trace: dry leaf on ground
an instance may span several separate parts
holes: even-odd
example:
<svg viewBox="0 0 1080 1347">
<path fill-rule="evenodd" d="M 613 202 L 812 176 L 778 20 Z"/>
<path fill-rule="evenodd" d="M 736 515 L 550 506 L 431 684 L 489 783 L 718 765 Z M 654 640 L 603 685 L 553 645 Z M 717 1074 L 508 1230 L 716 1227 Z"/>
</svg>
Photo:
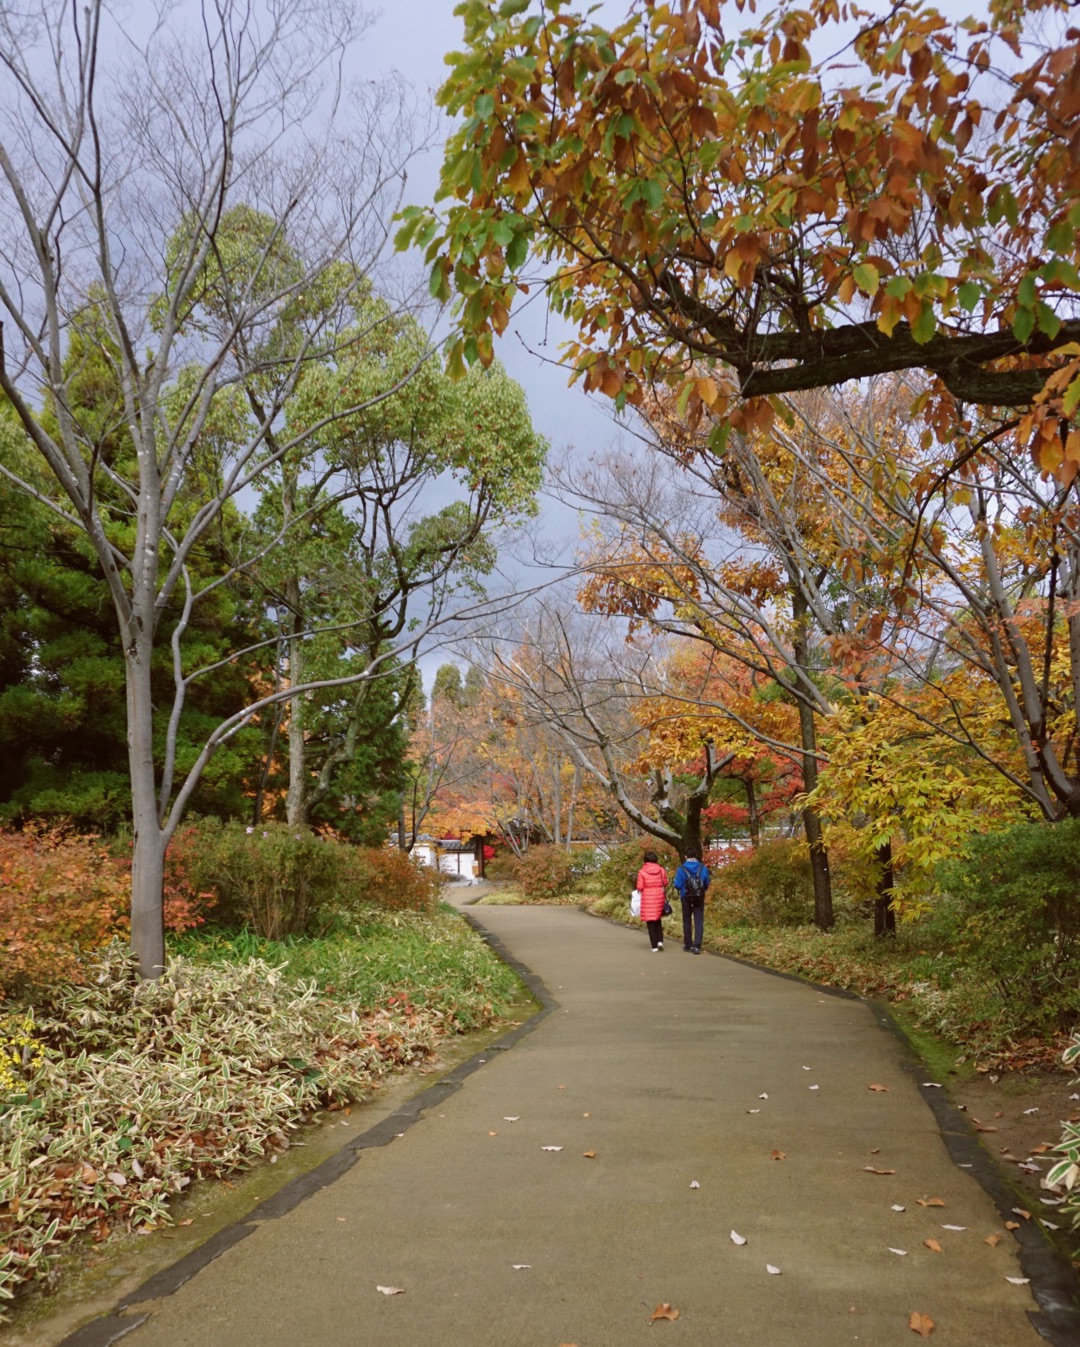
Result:
<svg viewBox="0 0 1080 1347">
<path fill-rule="evenodd" d="M 781 1275 L 781 1269 L 770 1264 L 766 1264 L 766 1270 L 768 1274 L 775 1275 Z"/>
<path fill-rule="evenodd" d="M 596 1158 L 596 1151 L 590 1150 L 583 1153 L 583 1158 L 587 1158 L 591 1159 Z"/>
<path fill-rule="evenodd" d="M 966 1231 L 967 1228 L 962 1226 L 949 1224 L 943 1224 L 942 1229 L 950 1231 L 959 1232 Z"/>
<path fill-rule="evenodd" d="M 1001 1241 L 1003 1237 L 1000 1233 L 993 1233 L 984 1240 L 984 1242 L 991 1247 L 996 1247 Z"/>
<path fill-rule="evenodd" d="M 943 1252 L 941 1244 L 935 1238 L 926 1238 L 923 1242 L 924 1246 L 932 1251 L 940 1253 Z"/>
<path fill-rule="evenodd" d="M 881 1169 L 870 1166 L 865 1166 L 863 1171 L 882 1176 L 895 1175 L 896 1171 L 893 1169 Z"/>
<path fill-rule="evenodd" d="M 924 1338 L 928 1338 L 934 1330 L 935 1323 L 930 1316 L 913 1311 L 909 1319 L 909 1328 Z"/>
<path fill-rule="evenodd" d="M 891 1209 L 896 1212 L 906 1212 L 906 1207 L 902 1205 L 898 1204 L 892 1204 Z"/>
<path fill-rule="evenodd" d="M 531 1265 L 525 1264 L 511 1264 L 513 1270 L 531 1270 Z"/>
<path fill-rule="evenodd" d="M 504 1116 L 504 1121 L 511 1122 L 515 1122 L 521 1119 L 519 1114 L 515 1116 Z"/>
<path fill-rule="evenodd" d="M 878 1083 L 873 1083 L 868 1086 L 869 1090 L 876 1092 L 888 1092 L 888 1087 Z"/>
<path fill-rule="evenodd" d="M 907 1251 L 902 1249 L 896 1248 L 889 1246 L 888 1251 L 900 1256 L 907 1256 Z"/>
<path fill-rule="evenodd" d="M 1020 1208 L 1012 1208 L 1013 1213 L 1020 1216 L 1026 1220 L 1031 1220 L 1031 1214 L 1028 1210 Z"/>
<path fill-rule="evenodd" d="M 770 1155 L 770 1159 L 774 1161 L 781 1161 L 786 1159 L 786 1152 L 774 1148 Z"/>
<path fill-rule="evenodd" d="M 544 1151 L 551 1152 L 558 1152 L 562 1150 L 563 1146 L 547 1145 L 540 1148 Z"/>
<path fill-rule="evenodd" d="M 680 1311 L 672 1307 L 669 1303 L 664 1302 L 657 1305 L 649 1319 L 649 1323 L 661 1320 L 667 1320 L 672 1321 L 677 1320 L 680 1316 Z"/>
<path fill-rule="evenodd" d="M 499 1134 L 495 1131 L 489 1131 L 488 1134 L 489 1137 L 495 1137 Z"/>
<path fill-rule="evenodd" d="M 1006 1281 L 1014 1285 L 1025 1285 L 1029 1284 L 1030 1279 L 1025 1277 L 1018 1277 L 1006 1276 Z"/>
<path fill-rule="evenodd" d="M 1020 1223 L 1013 1221 L 1008 1221 L 1004 1222 L 1006 1230 L 1013 1231 L 1020 1228 Z"/>
<path fill-rule="evenodd" d="M 732 1230 L 730 1234 L 731 1241 L 737 1245 L 741 1246 L 746 1244 L 747 1242 L 746 1238 L 737 1233 L 736 1231 Z"/>
<path fill-rule="evenodd" d="M 696 1180 L 692 1180 L 690 1184 L 690 1189 L 700 1189 L 700 1183 Z"/>
<path fill-rule="evenodd" d="M 921 1198 L 917 1199 L 917 1204 L 925 1208 L 932 1207 L 945 1207 L 944 1201 L 938 1197 L 934 1197 L 929 1199 L 925 1199 Z"/>
<path fill-rule="evenodd" d="M 376 1290 L 386 1296 L 391 1296 L 405 1293 L 404 1288 L 400 1288 L 387 1286 L 377 1285 Z"/>
</svg>

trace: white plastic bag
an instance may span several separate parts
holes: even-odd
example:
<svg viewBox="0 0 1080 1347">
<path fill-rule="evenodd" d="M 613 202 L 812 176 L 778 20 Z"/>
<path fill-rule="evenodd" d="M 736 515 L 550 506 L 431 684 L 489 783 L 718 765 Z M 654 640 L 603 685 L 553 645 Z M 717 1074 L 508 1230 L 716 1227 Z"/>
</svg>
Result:
<svg viewBox="0 0 1080 1347">
<path fill-rule="evenodd" d="M 632 917 L 636 918 L 640 918 L 641 912 L 641 892 L 636 889 L 632 891 L 630 899 L 630 912 Z"/>
</svg>

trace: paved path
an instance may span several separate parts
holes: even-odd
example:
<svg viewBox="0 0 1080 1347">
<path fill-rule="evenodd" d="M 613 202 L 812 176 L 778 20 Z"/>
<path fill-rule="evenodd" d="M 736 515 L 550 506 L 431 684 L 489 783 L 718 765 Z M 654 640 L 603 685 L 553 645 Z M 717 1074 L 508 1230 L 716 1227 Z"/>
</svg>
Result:
<svg viewBox="0 0 1080 1347">
<path fill-rule="evenodd" d="M 903 1067 L 900 1045 L 876 1023 L 868 1007 L 717 958 L 688 956 L 677 946 L 654 956 L 642 936 L 566 908 L 484 907 L 474 914 L 546 983 L 559 1006 L 513 1048 L 497 1054 L 399 1139 L 368 1152 L 338 1181 L 229 1250 L 174 1294 L 154 1304 L 148 1321 L 125 1338 L 125 1347 L 623 1347 L 668 1344 L 692 1347 L 837 1347 L 841 1344 L 910 1347 L 912 1310 L 935 1320 L 934 1342 L 960 1347 L 1035 1347 L 1030 1290 L 1005 1279 L 1021 1275 L 1011 1236 L 992 1249 L 983 1240 L 1003 1224 L 981 1187 L 949 1159 L 932 1115 Z M 662 1300 L 681 1309 L 680 1321 L 646 1324 L 647 1315 Z M 376 1285 L 402 1287 L 405 1295 L 383 1296 Z M 920 1207 L 918 1199 L 940 1198 L 945 1206 Z"/>
</svg>

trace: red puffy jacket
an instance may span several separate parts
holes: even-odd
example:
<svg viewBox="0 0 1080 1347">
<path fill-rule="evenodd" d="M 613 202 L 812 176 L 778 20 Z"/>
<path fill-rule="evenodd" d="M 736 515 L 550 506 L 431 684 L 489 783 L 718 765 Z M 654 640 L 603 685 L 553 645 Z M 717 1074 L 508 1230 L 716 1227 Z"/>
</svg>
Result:
<svg viewBox="0 0 1080 1347">
<path fill-rule="evenodd" d="M 668 879 L 665 869 L 656 862 L 645 862 L 637 876 L 636 887 L 641 894 L 641 917 L 642 921 L 657 920 L 662 917 Z"/>
</svg>

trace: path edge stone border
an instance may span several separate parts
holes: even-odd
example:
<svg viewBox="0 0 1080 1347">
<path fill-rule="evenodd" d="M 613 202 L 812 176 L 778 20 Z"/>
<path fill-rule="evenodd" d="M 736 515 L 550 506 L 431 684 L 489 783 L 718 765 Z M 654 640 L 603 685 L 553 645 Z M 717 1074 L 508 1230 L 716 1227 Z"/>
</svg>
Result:
<svg viewBox="0 0 1080 1347">
<path fill-rule="evenodd" d="M 721 951 L 704 948 L 702 952 L 777 978 L 794 981 L 826 995 L 860 1002 L 868 1008 L 880 1027 L 899 1040 L 902 1068 L 915 1079 L 917 1090 L 934 1117 L 948 1154 L 954 1163 L 973 1176 L 993 1202 L 1003 1221 L 1012 1217 L 1024 1199 L 998 1161 L 983 1145 L 969 1119 L 952 1101 L 943 1088 L 927 1087 L 921 1079 L 929 1069 L 889 1006 L 846 989 L 819 983 L 798 974 L 773 968 Z M 1080 1342 L 1080 1301 L 1077 1274 L 1035 1222 L 1020 1218 L 1018 1229 L 1011 1232 L 1018 1245 L 1022 1272 L 1029 1278 L 1029 1288 L 1040 1309 L 1027 1315 L 1038 1334 L 1055 1347 L 1076 1347 Z M 582 904 L 578 910 L 632 932 L 625 920 L 592 912 Z"/>
<path fill-rule="evenodd" d="M 421 1119 L 422 1115 L 458 1091 L 467 1079 L 497 1052 L 507 1051 L 532 1031 L 559 1005 L 540 977 L 509 953 L 502 941 L 469 914 L 459 909 L 459 914 L 504 963 L 514 971 L 540 1006 L 535 1014 L 406 1100 L 399 1108 L 312 1169 L 292 1179 L 234 1223 L 223 1228 L 172 1265 L 158 1271 L 108 1311 L 87 1322 L 61 1340 L 56 1347 L 110 1347 L 147 1321 L 151 1312 L 130 1313 L 139 1306 L 172 1295 L 217 1258 L 256 1231 L 261 1224 L 282 1217 L 348 1172 L 368 1149 L 387 1145 Z"/>
</svg>

